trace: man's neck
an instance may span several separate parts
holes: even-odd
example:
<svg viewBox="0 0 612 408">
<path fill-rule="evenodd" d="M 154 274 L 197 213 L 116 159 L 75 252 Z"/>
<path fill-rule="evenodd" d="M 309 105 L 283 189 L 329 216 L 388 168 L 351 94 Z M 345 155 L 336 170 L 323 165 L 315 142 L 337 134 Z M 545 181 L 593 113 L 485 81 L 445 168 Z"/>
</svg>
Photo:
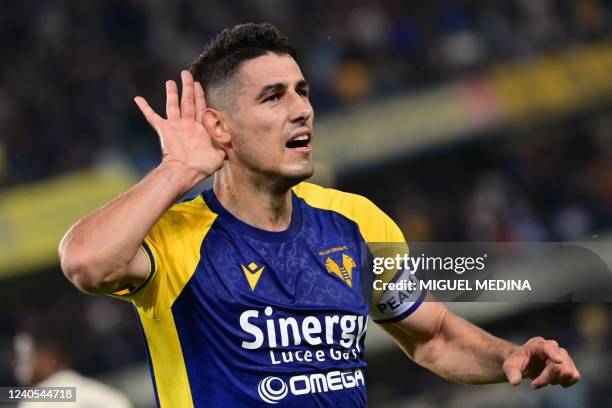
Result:
<svg viewBox="0 0 612 408">
<path fill-rule="evenodd" d="M 292 209 L 291 191 L 289 187 L 280 188 L 265 177 L 248 174 L 244 174 L 240 171 L 233 171 L 226 163 L 226 167 L 216 173 L 213 188 L 215 195 L 224 208 L 237 218 L 250 225 L 268 231 L 283 231 L 287 229 L 291 221 Z"/>
</svg>

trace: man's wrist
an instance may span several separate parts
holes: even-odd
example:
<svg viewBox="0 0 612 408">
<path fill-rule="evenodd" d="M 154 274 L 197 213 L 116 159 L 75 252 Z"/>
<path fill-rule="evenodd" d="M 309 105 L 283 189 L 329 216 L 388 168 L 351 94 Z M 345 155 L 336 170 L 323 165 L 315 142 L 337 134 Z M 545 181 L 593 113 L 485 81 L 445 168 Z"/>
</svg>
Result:
<svg viewBox="0 0 612 408">
<path fill-rule="evenodd" d="M 202 174 L 187 166 L 186 165 L 175 160 L 171 160 L 169 161 L 164 161 L 157 167 L 157 171 L 164 175 L 167 181 L 169 186 L 175 190 L 177 196 L 181 196 L 187 193 L 192 189 L 200 182 L 208 177 L 208 175 Z"/>
<path fill-rule="evenodd" d="M 504 361 L 513 354 L 520 348 L 520 346 L 510 342 L 506 341 L 504 341 L 505 343 L 502 349 L 501 353 L 502 361 Z"/>
</svg>

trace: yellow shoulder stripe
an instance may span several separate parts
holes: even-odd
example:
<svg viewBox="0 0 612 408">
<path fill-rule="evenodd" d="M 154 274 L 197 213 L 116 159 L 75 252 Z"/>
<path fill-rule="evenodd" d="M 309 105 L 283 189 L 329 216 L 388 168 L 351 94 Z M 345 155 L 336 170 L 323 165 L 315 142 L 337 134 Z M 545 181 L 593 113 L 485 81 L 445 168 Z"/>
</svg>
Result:
<svg viewBox="0 0 612 408">
<path fill-rule="evenodd" d="M 186 366 L 178 334 L 172 313 L 168 313 L 156 320 L 137 309 L 146 339 L 146 345 L 149 351 L 157 394 L 161 407 L 190 408 L 194 407 Z"/>
<path fill-rule="evenodd" d="M 151 230 L 145 240 L 149 253 L 153 277 L 145 287 L 135 293 L 133 297 L 144 330 L 151 360 L 160 407 L 194 408 L 186 367 L 178 334 L 171 309 L 172 305 L 194 273 L 200 260 L 201 245 L 217 216 L 207 206 L 201 195 L 195 199 L 174 205 L 161 217 Z"/>
<path fill-rule="evenodd" d="M 368 199 L 362 196 L 333 189 L 323 187 L 310 183 L 302 182 L 293 188 L 296 195 L 305 200 L 308 205 L 316 208 L 333 211 L 339 213 L 357 224 L 362 235 L 367 242 L 405 242 L 403 235 L 398 227 L 387 215 Z"/>
<path fill-rule="evenodd" d="M 149 257 L 153 275 L 147 285 L 134 293 L 132 300 L 142 313 L 157 318 L 169 311 L 174 302 L 195 271 L 200 259 L 200 248 L 203 241 L 217 216 L 208 207 L 200 194 L 192 200 L 173 205 L 155 224 L 145 239 L 145 243 L 149 251 Z"/>
</svg>

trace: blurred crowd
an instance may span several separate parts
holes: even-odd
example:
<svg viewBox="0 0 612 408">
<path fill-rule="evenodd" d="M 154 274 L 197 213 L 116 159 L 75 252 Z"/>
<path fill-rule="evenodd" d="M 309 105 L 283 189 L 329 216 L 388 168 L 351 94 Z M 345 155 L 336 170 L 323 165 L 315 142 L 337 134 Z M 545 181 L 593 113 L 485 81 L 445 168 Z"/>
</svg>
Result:
<svg viewBox="0 0 612 408">
<path fill-rule="evenodd" d="M 313 87 L 313 103 L 317 112 L 337 110 L 353 103 L 372 100 L 406 89 L 417 89 L 472 74 L 495 63 L 518 60 L 579 43 L 609 38 L 612 31 L 612 2 L 603 0 L 572 0 L 430 1 L 426 2 L 346 0 L 330 1 L 239 0 L 221 1 L 108 0 L 41 2 L 27 0 L 5 3 L 0 18 L 0 34 L 5 40 L 0 76 L 0 188 L 39 180 L 111 160 L 129 161 L 142 174 L 160 161 L 157 139 L 132 101 L 134 95 L 144 95 L 158 111 L 163 109 L 164 80 L 178 77 L 179 70 L 189 66 L 210 38 L 225 27 L 247 21 L 271 21 L 287 34 L 298 52 L 305 75 Z M 518 129 L 499 130 L 479 139 L 469 139 L 382 166 L 340 176 L 337 187 L 368 196 L 396 220 L 410 241 L 564 241 L 591 237 L 612 227 L 612 116 L 607 109 Z M 68 339 L 75 369 L 92 376 L 144 362 L 143 344 L 131 309 L 117 300 L 81 295 L 54 269 L 3 284 L 0 319 L 0 384 L 15 384 L 13 334 L 51 327 L 58 338 Z M 555 305 L 519 321 L 503 320 L 490 328 L 497 334 L 518 337 L 536 333 L 558 338 L 587 366 L 585 388 L 577 388 L 577 406 L 605 401 L 610 394 L 605 382 L 611 360 L 610 306 Z M 452 402 L 452 396 L 436 378 L 421 375 L 412 363 L 405 376 L 370 377 L 370 394 L 380 405 L 411 392 Z M 386 365 L 377 372 L 396 372 L 397 353 L 370 364 Z M 553 394 L 542 406 L 561 406 Z M 435 399 L 430 406 L 445 406 Z M 428 393 L 432 386 L 440 393 Z"/>
<path fill-rule="evenodd" d="M 110 0 L 41 2 L 25 1 L 4 3 L 0 19 L 0 34 L 5 40 L 0 81 L 0 186 L 33 181 L 121 156 L 126 156 L 139 171 L 145 172 L 158 162 L 159 155 L 156 138 L 132 102 L 133 95 L 146 96 L 157 109 L 163 106 L 163 84 L 166 79 L 177 78 L 179 70 L 190 65 L 209 39 L 223 28 L 245 21 L 271 21 L 287 34 L 297 49 L 306 76 L 313 85 L 313 103 L 318 112 L 407 89 L 418 88 L 479 70 L 491 63 L 520 59 L 580 42 L 609 38 L 611 29 L 612 5 L 604 0 L 557 0 L 452 1 L 434 0 L 426 2 L 343 0 L 331 2 L 320 0 L 306 2 L 274 0 L 252 2 L 243 0 L 198 2 L 191 0 L 174 1 Z"/>
<path fill-rule="evenodd" d="M 340 181 L 340 188 L 368 196 L 388 212 L 398 223 L 409 241 L 466 241 L 485 242 L 508 241 L 567 241 L 596 238 L 598 233 L 612 228 L 612 115 L 605 113 L 591 113 L 570 119 L 548 123 L 518 131 L 495 133 L 484 138 L 441 149 L 371 171 L 347 176 Z"/>
</svg>

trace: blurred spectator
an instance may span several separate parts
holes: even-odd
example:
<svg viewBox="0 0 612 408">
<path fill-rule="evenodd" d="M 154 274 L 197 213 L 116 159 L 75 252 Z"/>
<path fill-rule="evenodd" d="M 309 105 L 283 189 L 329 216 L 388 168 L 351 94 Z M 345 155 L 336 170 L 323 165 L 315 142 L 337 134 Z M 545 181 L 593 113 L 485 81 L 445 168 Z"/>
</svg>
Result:
<svg viewBox="0 0 612 408">
<path fill-rule="evenodd" d="M 76 387 L 76 403 L 61 402 L 61 405 L 66 407 L 101 408 L 111 407 L 122 408 L 128 408 L 132 406 L 127 397 L 118 391 L 96 380 L 84 376 L 73 370 L 71 358 L 75 349 L 67 343 L 79 341 L 75 334 L 58 329 L 62 327 L 48 321 L 44 326 L 39 326 L 29 332 L 20 332 L 14 337 L 15 365 L 15 376 L 22 385 L 41 387 Z M 18 405 L 20 408 L 53 407 L 57 406 L 59 402 L 23 402 Z"/>
</svg>

